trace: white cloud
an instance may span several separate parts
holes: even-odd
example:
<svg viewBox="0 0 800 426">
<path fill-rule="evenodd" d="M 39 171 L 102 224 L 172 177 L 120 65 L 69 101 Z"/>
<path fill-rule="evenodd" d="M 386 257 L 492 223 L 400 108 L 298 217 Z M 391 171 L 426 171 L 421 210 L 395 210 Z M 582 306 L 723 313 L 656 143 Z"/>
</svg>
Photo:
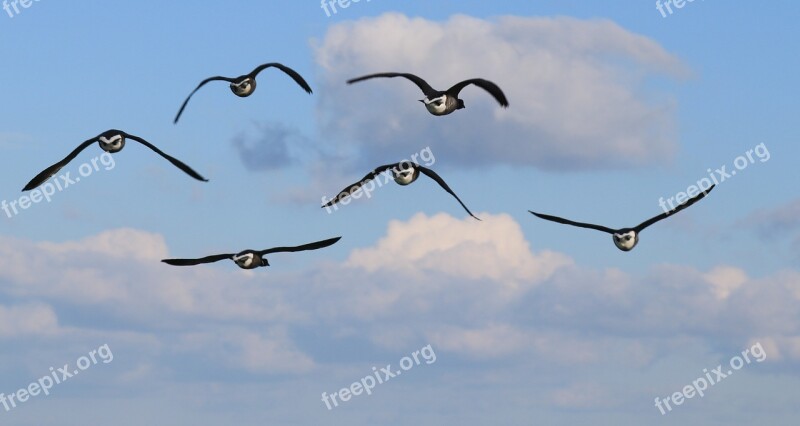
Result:
<svg viewBox="0 0 800 426">
<path fill-rule="evenodd" d="M 356 143 L 370 164 L 403 158 L 408 141 L 423 141 L 450 162 L 473 166 L 498 164 L 530 165 L 552 169 L 575 168 L 611 168 L 640 166 L 669 159 L 675 152 L 673 102 L 643 89 L 645 80 L 653 76 L 681 77 L 688 74 L 681 62 L 654 41 L 624 29 L 611 21 L 562 18 L 527 18 L 505 17 L 489 21 L 458 15 L 442 23 L 390 13 L 379 17 L 334 25 L 316 47 L 316 60 L 326 73 L 319 110 L 324 132 Z M 414 84 L 403 79 L 373 80 L 350 86 L 343 83 L 349 78 L 382 71 L 412 72 L 424 78 L 435 88 L 443 90 L 464 79 L 480 77 L 495 81 L 505 92 L 512 107 L 504 111 L 481 89 L 470 87 L 461 92 L 467 108 L 446 117 L 431 117 L 420 103 L 421 93 Z"/>
<path fill-rule="evenodd" d="M 21 298 L 48 297 L 76 306 L 103 308 L 136 323 L 154 323 L 174 315 L 184 315 L 205 318 L 228 319 L 234 318 L 256 320 L 298 318 L 281 302 L 279 294 L 260 287 L 248 286 L 231 293 L 226 286 L 233 282 L 245 282 L 256 278 L 243 274 L 235 267 L 228 275 L 201 268 L 174 268 L 159 262 L 168 256 L 168 250 L 161 235 L 130 229 L 108 230 L 80 241 L 36 243 L 0 238 L 0 279 L 9 280 L 5 292 Z"/>
<path fill-rule="evenodd" d="M 279 327 L 269 329 L 265 331 L 252 331 L 241 329 L 227 329 L 220 332 L 206 332 L 190 333 L 181 337 L 178 347 L 180 351 L 193 352 L 205 352 L 207 356 L 219 359 L 229 368 L 243 369 L 249 372 L 266 374 L 281 373 L 308 373 L 316 366 L 311 358 L 297 349 L 285 330 Z"/>
<path fill-rule="evenodd" d="M 45 242 L 40 244 L 40 248 L 52 254 L 79 253 L 102 254 L 103 256 L 141 260 L 159 260 L 167 257 L 168 249 L 162 236 L 138 230 L 123 228 L 103 232 L 76 242 L 56 243 Z"/>
<path fill-rule="evenodd" d="M 390 221 L 387 234 L 375 247 L 354 250 L 347 262 L 347 266 L 362 268 L 370 272 L 378 270 L 401 271 L 416 275 L 432 271 L 440 272 L 452 277 L 475 280 L 488 279 L 501 286 L 511 289 L 531 286 L 549 277 L 558 269 L 571 264 L 572 260 L 563 255 L 548 251 L 533 255 L 518 223 L 507 214 L 493 215 L 482 213 L 483 222 L 477 223 L 472 218 L 458 219 L 443 213 L 429 217 L 419 212 L 407 222 Z"/>
<path fill-rule="evenodd" d="M 0 304 L 0 338 L 18 337 L 32 335 L 50 335 L 58 332 L 58 321 L 57 316 L 51 307 L 41 304 L 29 304 L 7 307 Z"/>
<path fill-rule="evenodd" d="M 445 327 L 431 333 L 427 336 L 436 348 L 452 352 L 466 354 L 483 358 L 501 358 L 516 353 L 530 343 L 530 339 L 523 333 L 506 324 L 492 324 L 480 329 L 465 329 L 453 327 Z"/>
<path fill-rule="evenodd" d="M 707 281 L 713 286 L 716 296 L 721 299 L 727 298 L 731 293 L 733 291 L 740 287 L 748 281 L 747 273 L 739 268 L 733 267 L 720 266 L 713 269 L 704 275 Z"/>
</svg>

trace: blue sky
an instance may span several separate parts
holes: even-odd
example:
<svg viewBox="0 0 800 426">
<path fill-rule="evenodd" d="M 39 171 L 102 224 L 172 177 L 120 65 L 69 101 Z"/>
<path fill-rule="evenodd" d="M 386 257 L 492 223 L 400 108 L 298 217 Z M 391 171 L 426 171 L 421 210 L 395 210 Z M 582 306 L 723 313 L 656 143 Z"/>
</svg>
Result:
<svg viewBox="0 0 800 426">
<path fill-rule="evenodd" d="M 328 17 L 318 2 L 192 2 L 69 3 L 40 0 L 12 18 L 0 10 L 3 67 L 0 71 L 0 201 L 16 201 L 25 182 L 87 139 L 113 127 L 143 137 L 211 179 L 198 183 L 133 141 L 114 157 L 114 169 L 101 171 L 10 218 L 0 210 L 0 392 L 10 393 L 107 342 L 115 358 L 6 413 L 0 405 L 2 424 L 76 424 L 94 420 L 126 424 L 320 424 L 528 424 L 533 417 L 549 424 L 725 424 L 742 419 L 793 425 L 799 416 L 792 396 L 800 360 L 800 198 L 794 188 L 799 131 L 792 121 L 800 103 L 792 93 L 799 70 L 795 2 L 779 1 L 757 6 L 694 0 L 664 19 L 653 2 L 361 1 Z M 681 191 L 761 144 L 768 151 L 690 209 L 647 230 L 633 252 L 617 251 L 607 234 L 544 222 L 527 213 L 528 209 L 612 227 L 632 226 L 660 212 L 659 201 Z M 449 195 L 425 178 L 410 187 L 388 185 L 327 215 L 319 202 L 379 165 L 405 159 L 427 147 L 436 157 L 432 166 L 484 222 L 473 221 Z M 345 85 L 346 79 L 378 71 L 415 72 L 439 89 L 473 76 L 493 80 L 504 89 L 512 107 L 504 111 L 479 89 L 464 89 L 466 109 L 446 117 L 431 117 L 417 101 L 420 94 L 411 83 L 394 79 Z M 271 268 L 243 273 L 230 262 L 185 269 L 167 267 L 158 260 L 304 243 L 341 235 L 343 240 L 326 250 L 270 257 Z M 768 356 L 662 417 L 652 403 L 759 342 Z M 429 344 L 438 359 L 330 411 L 319 398 Z M 194 95 L 178 126 L 171 119 L 196 83 L 212 75 L 238 76 L 274 60 L 302 73 L 315 92 L 311 97 L 276 69 L 261 73 L 255 95 L 239 100 L 222 83 L 210 84 Z M 94 144 L 63 170 L 73 173 L 102 151 Z"/>
</svg>

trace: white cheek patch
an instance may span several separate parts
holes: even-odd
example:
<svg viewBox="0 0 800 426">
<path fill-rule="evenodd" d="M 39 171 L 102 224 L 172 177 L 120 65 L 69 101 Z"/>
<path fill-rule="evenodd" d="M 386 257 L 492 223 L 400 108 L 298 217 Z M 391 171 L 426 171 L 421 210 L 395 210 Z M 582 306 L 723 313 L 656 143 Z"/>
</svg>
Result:
<svg viewBox="0 0 800 426">
<path fill-rule="evenodd" d="M 426 99 L 425 103 L 428 104 L 440 104 L 444 103 L 447 97 L 446 95 L 442 95 L 442 96 L 436 98 Z"/>
<path fill-rule="evenodd" d="M 448 96 L 444 95 L 439 97 L 431 99 L 426 99 L 424 103 L 427 109 L 434 112 L 442 112 L 446 109 L 447 103 L 446 101 Z"/>
<path fill-rule="evenodd" d="M 116 135 L 109 138 L 102 136 L 99 139 L 102 143 L 107 145 L 118 144 L 122 141 L 122 136 L 120 135 Z"/>
<path fill-rule="evenodd" d="M 251 84 L 250 85 L 250 80 L 247 79 L 237 84 L 232 84 L 232 85 L 236 90 L 241 91 L 245 91 L 249 89 Z"/>
<path fill-rule="evenodd" d="M 249 267 L 252 263 L 254 257 L 252 253 L 248 253 L 240 256 L 234 256 L 233 260 L 238 264 L 240 264 L 245 267 Z"/>
</svg>

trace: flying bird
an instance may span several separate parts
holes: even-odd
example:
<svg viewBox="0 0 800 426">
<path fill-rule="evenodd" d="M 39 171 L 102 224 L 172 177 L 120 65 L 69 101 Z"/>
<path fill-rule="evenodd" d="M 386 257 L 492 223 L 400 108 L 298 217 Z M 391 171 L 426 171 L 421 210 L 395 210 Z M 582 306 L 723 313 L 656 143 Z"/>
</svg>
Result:
<svg viewBox="0 0 800 426">
<path fill-rule="evenodd" d="M 685 209 L 703 198 L 712 191 L 715 186 L 714 184 L 705 191 L 688 200 L 682 204 L 669 211 L 656 216 L 643 222 L 635 227 L 631 228 L 613 229 L 598 225 L 577 222 L 554 216 L 528 211 L 532 214 L 543 219 L 563 224 L 584 228 L 593 229 L 608 233 L 612 235 L 614 244 L 621 250 L 626 252 L 631 250 L 639 243 L 639 235 L 644 229 Z"/>
<path fill-rule="evenodd" d="M 465 108 L 464 101 L 458 97 L 461 90 L 470 85 L 474 85 L 483 89 L 493 96 L 503 108 L 507 108 L 509 105 L 507 98 L 499 87 L 493 82 L 483 79 L 470 79 L 458 83 L 446 91 L 441 91 L 433 89 L 428 83 L 421 78 L 415 75 L 407 73 L 397 73 L 389 72 L 367 75 L 346 81 L 350 84 L 374 78 L 383 77 L 389 78 L 398 77 L 403 77 L 415 83 L 422 91 L 425 96 L 421 101 L 430 113 L 436 116 L 441 116 L 449 114 L 456 110 Z"/>
<path fill-rule="evenodd" d="M 212 81 L 225 81 L 230 83 L 230 89 L 236 96 L 243 97 L 248 97 L 256 90 L 256 76 L 265 69 L 272 67 L 279 69 L 288 75 L 309 94 L 313 93 L 311 88 L 301 75 L 292 69 L 279 63 L 268 63 L 259 66 L 248 74 L 233 78 L 220 76 L 211 77 L 201 82 L 190 94 L 183 103 L 174 120 L 175 125 L 178 121 L 192 96 L 202 87 L 206 84 Z"/>
<path fill-rule="evenodd" d="M 296 252 L 321 249 L 332 245 L 339 241 L 342 237 L 338 237 L 325 240 L 294 247 L 277 247 L 259 251 L 251 250 L 247 250 L 234 254 L 222 254 L 209 256 L 197 259 L 165 259 L 161 261 L 174 266 L 193 266 L 201 264 L 212 263 L 228 259 L 232 260 L 241 268 L 247 270 L 270 266 L 269 262 L 265 256 L 268 254 L 282 252 Z"/>
<path fill-rule="evenodd" d="M 147 147 L 166 159 L 192 177 L 201 181 L 208 181 L 191 168 L 182 162 L 166 154 L 146 140 L 119 130 L 112 129 L 104 132 L 97 136 L 85 141 L 61 161 L 49 167 L 40 173 L 29 182 L 23 189 L 23 191 L 28 191 L 37 187 L 45 182 L 71 161 L 76 158 L 78 154 L 95 142 L 98 142 L 101 149 L 110 154 L 113 154 L 120 151 L 124 148 L 126 139 L 134 140 Z"/>
<path fill-rule="evenodd" d="M 399 163 L 384 165 L 377 168 L 363 177 L 360 181 L 353 184 L 344 189 L 333 199 L 322 206 L 324 208 L 332 206 L 355 192 L 359 188 L 388 170 L 391 170 L 394 181 L 401 186 L 405 186 L 410 184 L 417 180 L 421 173 L 436 181 L 440 186 L 457 200 L 470 216 L 478 220 L 481 220 L 473 214 L 438 174 L 433 171 L 418 164 L 407 161 L 404 161 Z"/>
</svg>

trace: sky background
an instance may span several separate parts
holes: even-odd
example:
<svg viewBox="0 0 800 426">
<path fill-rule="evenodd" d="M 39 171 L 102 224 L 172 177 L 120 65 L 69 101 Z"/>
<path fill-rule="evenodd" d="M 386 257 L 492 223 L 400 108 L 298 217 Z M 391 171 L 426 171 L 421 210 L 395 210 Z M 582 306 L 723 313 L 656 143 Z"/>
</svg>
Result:
<svg viewBox="0 0 800 426">
<path fill-rule="evenodd" d="M 664 18 L 651 1 L 471 1 L 363 0 L 328 16 L 317 1 L 67 2 L 40 0 L 13 17 L 0 10 L 0 175 L 0 201 L 17 202 L 25 183 L 87 139 L 113 127 L 143 137 L 211 180 L 199 183 L 131 140 L 113 164 L 11 217 L 0 210 L 0 392 L 8 395 L 107 343 L 114 356 L 7 412 L 0 404 L 0 425 L 144 424 L 199 425 L 235 424 L 486 425 L 797 424 L 800 357 L 800 212 L 796 78 L 800 73 L 796 2 L 745 3 L 694 1 Z M 658 200 L 675 196 L 722 166 L 735 171 L 734 160 L 761 145 L 760 155 L 695 206 L 646 230 L 634 251 L 617 251 L 608 235 L 536 219 L 528 209 L 617 228 L 635 225 L 661 212 Z M 386 185 L 328 215 L 319 205 L 378 165 L 404 160 L 427 148 L 433 153 L 432 166 L 483 222 L 472 220 L 453 198 L 424 176 L 412 186 Z M 467 78 L 483 77 L 499 84 L 512 106 L 502 110 L 484 91 L 470 86 L 461 93 L 467 108 L 442 118 L 426 113 L 414 84 L 397 78 L 346 85 L 347 79 L 382 71 L 415 72 L 440 90 Z M 188 268 L 169 267 L 159 260 L 301 244 L 342 235 L 338 244 L 320 251 L 270 256 L 271 268 L 243 272 L 231 262 Z M 240 100 L 220 81 L 196 92 L 177 126 L 171 122 L 184 99 L 200 81 L 212 75 L 239 76 L 266 62 L 281 62 L 303 75 L 315 91 L 311 97 L 277 69 L 262 71 L 255 94 Z M 758 343 L 767 354 L 664 416 L 653 404 Z M 437 357 L 329 411 L 321 399 L 402 358 L 429 345 Z M 94 144 L 63 170 L 77 175 L 80 166 L 103 152 Z"/>
</svg>

